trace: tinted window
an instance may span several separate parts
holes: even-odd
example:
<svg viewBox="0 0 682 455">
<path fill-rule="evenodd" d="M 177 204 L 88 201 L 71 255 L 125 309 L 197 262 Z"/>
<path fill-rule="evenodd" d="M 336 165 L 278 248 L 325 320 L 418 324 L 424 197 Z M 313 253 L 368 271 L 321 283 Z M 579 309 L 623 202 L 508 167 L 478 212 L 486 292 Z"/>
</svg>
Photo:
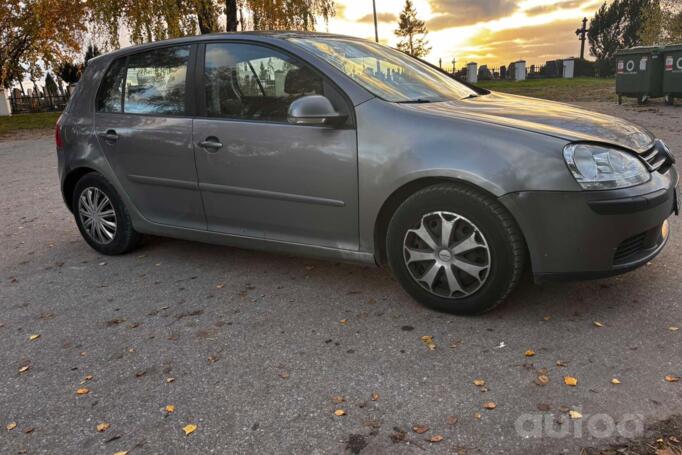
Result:
<svg viewBox="0 0 682 455">
<path fill-rule="evenodd" d="M 128 58 L 128 67 L 125 82 L 125 94 L 124 109 L 126 113 L 135 113 L 173 115 L 183 114 L 185 110 L 186 75 L 190 52 L 190 46 L 158 49 L 147 53 L 133 55 Z"/>
<path fill-rule="evenodd" d="M 123 84 L 125 77 L 125 58 L 121 58 L 113 62 L 103 80 L 96 101 L 96 110 L 99 112 L 122 112 L 122 104 Z"/>
<path fill-rule="evenodd" d="M 289 105 L 297 98 L 313 94 L 323 94 L 323 79 L 309 67 L 287 55 L 265 47 L 242 44 L 219 43 L 206 45 L 205 66 L 206 106 L 207 116 L 256 120 L 279 121 L 286 122 Z"/>
</svg>

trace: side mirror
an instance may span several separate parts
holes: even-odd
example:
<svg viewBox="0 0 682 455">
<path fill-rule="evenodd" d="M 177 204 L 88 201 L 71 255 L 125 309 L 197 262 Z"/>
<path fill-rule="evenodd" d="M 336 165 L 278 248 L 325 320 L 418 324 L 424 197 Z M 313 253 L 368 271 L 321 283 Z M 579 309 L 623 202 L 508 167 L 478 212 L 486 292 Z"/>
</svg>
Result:
<svg viewBox="0 0 682 455">
<path fill-rule="evenodd" d="M 334 126 L 340 126 L 346 121 L 347 116 L 336 112 L 330 101 L 326 97 L 319 95 L 308 95 L 300 98 L 291 103 L 288 112 L 288 122 L 292 124 L 299 125 Z"/>
</svg>

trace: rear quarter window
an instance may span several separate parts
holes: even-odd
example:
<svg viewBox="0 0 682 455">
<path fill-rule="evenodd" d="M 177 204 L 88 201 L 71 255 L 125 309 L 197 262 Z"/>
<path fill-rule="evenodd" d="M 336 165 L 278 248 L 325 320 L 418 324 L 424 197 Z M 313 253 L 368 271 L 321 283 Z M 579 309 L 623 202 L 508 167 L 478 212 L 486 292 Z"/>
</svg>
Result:
<svg viewBox="0 0 682 455">
<path fill-rule="evenodd" d="M 126 66 L 126 58 L 121 58 L 116 60 L 112 63 L 103 79 L 98 92 L 96 100 L 96 112 L 109 112 L 118 113 L 122 112 L 123 95 Z"/>
</svg>

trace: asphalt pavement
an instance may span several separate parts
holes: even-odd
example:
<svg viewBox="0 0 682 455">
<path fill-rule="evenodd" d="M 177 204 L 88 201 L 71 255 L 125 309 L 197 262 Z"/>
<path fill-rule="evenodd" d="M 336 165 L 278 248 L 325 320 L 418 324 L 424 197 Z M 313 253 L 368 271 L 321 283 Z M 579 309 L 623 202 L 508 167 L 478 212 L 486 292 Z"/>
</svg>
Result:
<svg viewBox="0 0 682 455">
<path fill-rule="evenodd" d="M 682 412 L 682 382 L 667 381 L 682 375 L 682 330 L 682 274 L 682 222 L 673 218 L 671 243 L 649 266 L 623 276 L 592 282 L 535 285 L 526 280 L 504 306 L 485 316 L 470 318 L 435 313 L 410 300 L 386 270 L 319 261 L 169 239 L 149 238 L 137 252 L 121 257 L 103 257 L 86 246 L 60 197 L 53 141 L 47 132 L 28 137 L 0 139 L 0 454 L 38 454 L 131 454 L 415 454 L 466 453 L 495 454 L 578 453 L 582 447 L 599 446 L 636 434 L 638 429 Z M 592 104 L 588 106 L 628 117 L 656 131 L 675 151 L 682 150 L 682 108 L 653 107 L 642 108 Z"/>
</svg>

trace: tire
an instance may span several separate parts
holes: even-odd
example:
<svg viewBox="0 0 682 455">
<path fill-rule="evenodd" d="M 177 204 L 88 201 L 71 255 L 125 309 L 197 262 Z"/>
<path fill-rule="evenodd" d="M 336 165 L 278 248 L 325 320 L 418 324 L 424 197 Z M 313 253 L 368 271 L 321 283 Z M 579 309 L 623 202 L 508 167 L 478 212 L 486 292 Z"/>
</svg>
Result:
<svg viewBox="0 0 682 455">
<path fill-rule="evenodd" d="M 499 202 L 480 191 L 464 185 L 454 184 L 438 184 L 421 190 L 406 199 L 394 214 L 389 224 L 386 241 L 387 259 L 393 273 L 407 293 L 426 306 L 439 311 L 463 315 L 481 314 L 492 309 L 504 301 L 517 285 L 522 275 L 526 260 L 526 246 L 516 222 Z M 437 239 L 444 236 L 441 228 L 452 225 L 447 249 L 442 247 L 443 242 Z M 424 241 L 422 228 L 427 230 L 434 248 Z M 457 266 L 465 267 L 469 272 L 464 271 Z M 454 275 L 455 281 L 450 280 Z"/>
<path fill-rule="evenodd" d="M 134 230 L 129 214 L 119 195 L 111 184 L 101 175 L 94 173 L 89 173 L 82 177 L 76 184 L 72 202 L 73 213 L 79 230 L 86 242 L 94 249 L 100 253 L 107 255 L 119 255 L 127 253 L 136 248 L 142 236 Z M 102 205 L 100 210 L 94 220 L 90 215 L 94 212 L 89 208 Z M 103 229 L 98 229 L 94 221 L 99 221 L 99 226 Z"/>
</svg>

